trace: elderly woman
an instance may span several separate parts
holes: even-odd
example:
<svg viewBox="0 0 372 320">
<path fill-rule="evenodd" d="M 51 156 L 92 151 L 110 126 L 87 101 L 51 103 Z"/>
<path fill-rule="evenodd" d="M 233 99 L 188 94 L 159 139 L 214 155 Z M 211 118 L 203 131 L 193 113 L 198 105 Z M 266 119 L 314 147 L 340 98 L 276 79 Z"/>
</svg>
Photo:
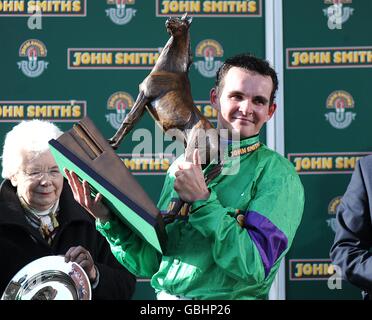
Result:
<svg viewBox="0 0 372 320">
<path fill-rule="evenodd" d="M 38 258 L 49 255 L 64 255 L 66 262 L 75 261 L 85 270 L 92 284 L 92 299 L 130 299 L 134 291 L 135 283 L 135 277 L 118 263 L 111 253 L 108 243 L 96 230 L 94 221 L 74 199 L 69 187 L 59 170 L 48 146 L 48 141 L 59 137 L 62 133 L 55 125 L 49 122 L 37 120 L 24 121 L 17 125 L 6 135 L 2 158 L 2 176 L 4 180 L 0 187 L 0 296 L 11 279 L 23 266 Z"/>
</svg>

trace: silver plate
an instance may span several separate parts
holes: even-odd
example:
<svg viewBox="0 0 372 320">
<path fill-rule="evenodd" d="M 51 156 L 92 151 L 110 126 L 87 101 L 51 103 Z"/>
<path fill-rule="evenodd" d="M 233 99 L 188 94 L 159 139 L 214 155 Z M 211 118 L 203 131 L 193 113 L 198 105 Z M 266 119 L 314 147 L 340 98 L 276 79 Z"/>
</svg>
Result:
<svg viewBox="0 0 372 320">
<path fill-rule="evenodd" d="M 48 256 L 33 261 L 20 270 L 12 279 L 6 288 L 0 300 L 91 300 L 91 288 L 88 276 L 80 265 L 74 262 L 65 263 L 63 256 Z"/>
</svg>

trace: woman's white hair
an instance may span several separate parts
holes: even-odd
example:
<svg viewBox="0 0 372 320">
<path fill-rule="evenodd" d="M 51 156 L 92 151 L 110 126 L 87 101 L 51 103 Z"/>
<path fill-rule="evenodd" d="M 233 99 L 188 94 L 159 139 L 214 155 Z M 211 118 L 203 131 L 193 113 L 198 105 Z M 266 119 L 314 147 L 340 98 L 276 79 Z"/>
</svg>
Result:
<svg viewBox="0 0 372 320">
<path fill-rule="evenodd" d="M 57 126 L 50 122 L 43 120 L 30 120 L 28 121 L 22 121 L 11 129 L 6 135 L 3 148 L 2 161 L 2 177 L 5 179 L 9 179 L 18 172 L 22 163 L 24 153 L 32 153 L 39 154 L 49 150 L 48 140 L 56 139 L 63 133 Z"/>
</svg>

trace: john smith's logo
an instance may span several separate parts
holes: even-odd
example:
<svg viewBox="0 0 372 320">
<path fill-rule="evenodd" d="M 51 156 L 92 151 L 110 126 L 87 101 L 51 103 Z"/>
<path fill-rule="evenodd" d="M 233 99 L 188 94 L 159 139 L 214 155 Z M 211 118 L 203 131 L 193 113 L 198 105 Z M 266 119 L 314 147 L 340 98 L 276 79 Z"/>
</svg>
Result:
<svg viewBox="0 0 372 320">
<path fill-rule="evenodd" d="M 119 91 L 112 94 L 109 98 L 107 102 L 107 109 L 110 111 L 115 111 L 106 114 L 106 119 L 115 130 L 119 128 L 126 115 L 128 114 L 134 103 L 134 101 L 131 95 L 123 91 Z"/>
<path fill-rule="evenodd" d="M 137 10 L 132 8 L 127 8 L 127 5 L 130 5 L 135 4 L 135 0 L 107 0 L 107 4 L 116 6 L 117 7 L 113 8 L 106 9 L 106 13 L 109 17 L 111 21 L 118 25 L 123 25 L 129 23 L 135 14 Z"/>
<path fill-rule="evenodd" d="M 337 211 L 337 209 L 340 203 L 342 198 L 341 196 L 337 196 L 331 200 L 328 206 L 328 213 L 330 217 L 326 221 L 327 225 L 334 231 L 332 232 L 336 232 L 336 218 L 335 218 Z"/>
<path fill-rule="evenodd" d="M 37 59 L 46 57 L 47 53 L 46 46 L 39 40 L 32 39 L 24 42 L 20 47 L 19 52 L 19 56 L 27 58 L 27 60 L 22 60 L 18 62 L 18 66 L 25 75 L 29 77 L 37 77 L 41 75 L 43 71 L 47 68 L 48 62 L 41 60 Z"/>
<path fill-rule="evenodd" d="M 324 0 L 325 5 L 326 4 L 331 4 L 328 8 L 324 9 L 323 10 L 324 14 L 328 19 L 328 28 L 332 30 L 337 29 L 342 29 L 342 25 L 346 22 L 353 13 L 354 9 L 350 7 L 343 7 L 343 4 L 352 3 L 352 0 Z"/>
<path fill-rule="evenodd" d="M 200 42 L 196 47 L 196 52 L 195 57 L 199 57 L 204 59 L 194 62 L 195 68 L 205 77 L 215 77 L 216 73 L 222 64 L 223 62 L 219 60 L 216 60 L 216 57 L 222 57 L 224 53 L 222 46 L 216 41 L 211 39 L 207 39 Z"/>
<path fill-rule="evenodd" d="M 335 128 L 340 129 L 344 129 L 348 127 L 355 118 L 357 114 L 347 111 L 354 109 L 354 100 L 352 95 L 345 91 L 339 90 L 331 93 L 327 99 L 326 106 L 328 110 L 334 110 L 325 114 L 326 120 Z"/>
</svg>

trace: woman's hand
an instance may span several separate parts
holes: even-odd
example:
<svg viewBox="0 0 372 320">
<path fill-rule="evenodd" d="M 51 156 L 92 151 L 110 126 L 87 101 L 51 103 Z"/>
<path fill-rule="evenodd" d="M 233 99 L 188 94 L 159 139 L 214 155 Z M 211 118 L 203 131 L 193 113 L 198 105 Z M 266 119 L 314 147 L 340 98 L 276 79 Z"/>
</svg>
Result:
<svg viewBox="0 0 372 320">
<path fill-rule="evenodd" d="M 107 221 L 112 217 L 110 212 L 108 208 L 102 203 L 102 195 L 98 192 L 95 198 L 96 199 L 92 199 L 91 194 L 90 187 L 87 181 L 84 180 L 83 183 L 80 182 L 77 176 L 74 172 L 70 171 L 65 168 L 64 171 L 67 177 L 68 182 L 72 190 L 75 200 L 94 217 L 99 219 L 103 223 Z"/>
<path fill-rule="evenodd" d="M 76 247 L 72 247 L 66 252 L 65 257 L 65 262 L 74 262 L 80 265 L 84 270 L 87 274 L 91 282 L 93 282 L 96 280 L 97 274 L 94 262 L 92 257 L 89 251 L 83 247 L 82 246 L 78 246 Z"/>
</svg>

